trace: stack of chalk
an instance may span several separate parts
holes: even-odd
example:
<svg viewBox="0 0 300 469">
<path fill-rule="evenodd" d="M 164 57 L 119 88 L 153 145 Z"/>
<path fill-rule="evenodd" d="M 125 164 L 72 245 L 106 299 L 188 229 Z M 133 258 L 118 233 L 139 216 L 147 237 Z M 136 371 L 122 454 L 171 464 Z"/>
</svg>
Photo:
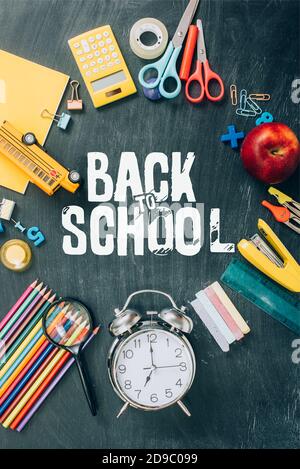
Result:
<svg viewBox="0 0 300 469">
<path fill-rule="evenodd" d="M 196 295 L 196 299 L 190 302 L 195 311 L 223 351 L 228 352 L 231 344 L 242 339 L 244 335 L 250 332 L 250 328 L 236 308 L 221 286 L 218 282 L 215 282 L 203 290 L 199 291 Z"/>
</svg>

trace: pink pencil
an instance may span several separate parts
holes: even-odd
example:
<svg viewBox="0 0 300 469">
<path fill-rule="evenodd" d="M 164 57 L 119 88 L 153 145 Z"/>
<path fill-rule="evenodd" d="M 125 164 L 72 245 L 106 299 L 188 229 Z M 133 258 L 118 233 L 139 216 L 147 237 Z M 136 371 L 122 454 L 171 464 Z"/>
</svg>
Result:
<svg viewBox="0 0 300 469">
<path fill-rule="evenodd" d="M 37 279 L 36 281 L 31 284 L 24 292 L 17 302 L 6 315 L 2 320 L 0 323 L 0 331 L 4 328 L 7 323 L 12 317 L 26 299 L 32 292 L 37 285 L 38 281 Z"/>
</svg>

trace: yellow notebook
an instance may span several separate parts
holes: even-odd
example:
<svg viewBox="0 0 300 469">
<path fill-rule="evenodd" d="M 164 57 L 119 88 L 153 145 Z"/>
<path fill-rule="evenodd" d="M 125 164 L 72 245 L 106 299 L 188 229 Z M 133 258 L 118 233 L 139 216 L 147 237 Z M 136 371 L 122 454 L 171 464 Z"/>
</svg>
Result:
<svg viewBox="0 0 300 469">
<path fill-rule="evenodd" d="M 0 50 L 0 122 L 7 120 L 17 129 L 25 133 L 31 131 L 35 134 L 40 144 L 43 145 L 50 129 L 52 121 L 41 117 L 42 110 L 46 109 L 52 113 L 56 113 L 58 107 L 63 95 L 69 79 L 67 75 L 37 64 L 7 52 Z M 24 193 L 27 187 L 29 181 L 25 174 L 12 163 L 0 155 L 0 186 L 14 190 L 20 193 Z"/>
</svg>

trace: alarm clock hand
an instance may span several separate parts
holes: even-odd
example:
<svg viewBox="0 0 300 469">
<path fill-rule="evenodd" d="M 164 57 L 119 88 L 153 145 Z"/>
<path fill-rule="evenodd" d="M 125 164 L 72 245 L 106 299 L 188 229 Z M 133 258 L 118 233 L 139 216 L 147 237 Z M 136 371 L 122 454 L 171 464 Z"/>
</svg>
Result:
<svg viewBox="0 0 300 469">
<path fill-rule="evenodd" d="M 154 363 L 153 354 L 153 349 L 150 341 L 150 349 L 151 359 L 151 363 L 152 367 L 155 367 Z"/>
<path fill-rule="evenodd" d="M 144 387 L 146 387 L 146 386 L 151 379 L 151 378 L 153 371 L 157 368 L 155 367 L 156 368 L 152 368 L 149 375 L 146 377 L 146 381 Z"/>
<path fill-rule="evenodd" d="M 178 367 L 182 365 L 180 364 L 176 365 L 172 365 L 164 366 L 159 366 L 155 367 L 158 369 L 165 368 L 169 368 Z"/>
</svg>

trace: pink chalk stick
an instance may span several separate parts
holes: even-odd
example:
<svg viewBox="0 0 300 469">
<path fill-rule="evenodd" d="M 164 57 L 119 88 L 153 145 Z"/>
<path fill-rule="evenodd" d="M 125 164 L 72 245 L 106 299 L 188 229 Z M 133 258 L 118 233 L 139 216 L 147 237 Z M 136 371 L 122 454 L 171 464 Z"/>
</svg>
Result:
<svg viewBox="0 0 300 469">
<path fill-rule="evenodd" d="M 208 298 L 218 311 L 221 316 L 236 338 L 237 340 L 241 340 L 244 336 L 243 332 L 240 329 L 228 310 L 221 301 L 220 299 L 214 290 L 209 285 L 204 291 Z"/>
</svg>

